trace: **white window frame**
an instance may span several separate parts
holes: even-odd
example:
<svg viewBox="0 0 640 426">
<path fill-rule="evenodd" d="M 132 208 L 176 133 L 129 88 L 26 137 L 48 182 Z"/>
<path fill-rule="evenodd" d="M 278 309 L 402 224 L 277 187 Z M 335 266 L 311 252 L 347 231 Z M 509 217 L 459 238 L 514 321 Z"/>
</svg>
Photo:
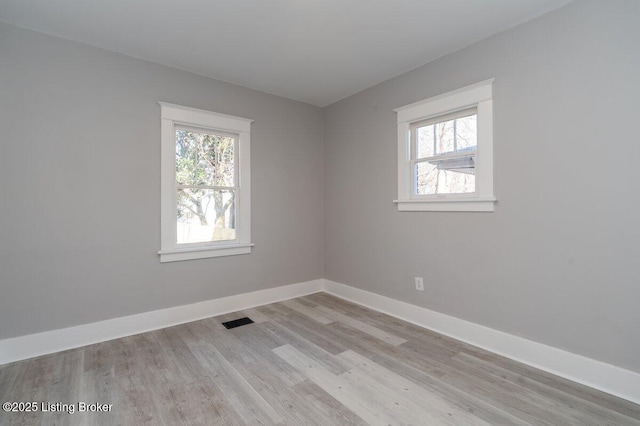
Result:
<svg viewBox="0 0 640 426">
<path fill-rule="evenodd" d="M 399 211 L 447 211 L 494 212 L 496 200 L 493 191 L 493 108 L 492 91 L 494 79 L 489 79 L 463 88 L 395 109 L 397 114 L 398 166 L 398 199 L 393 202 L 397 204 Z M 440 194 L 418 195 L 415 189 L 412 153 L 413 143 L 410 137 L 411 125 L 417 122 L 434 119 L 474 107 L 477 112 L 477 150 L 475 156 L 476 189 L 474 193 L 454 194 Z"/>
<path fill-rule="evenodd" d="M 251 248 L 255 245 L 251 243 L 250 148 L 251 119 L 244 118 L 161 102 L 159 102 L 161 109 L 161 249 L 159 253 L 161 262 L 168 262 L 236 255 L 251 253 Z M 177 245 L 177 205 L 176 156 L 176 126 L 196 127 L 200 129 L 230 133 L 237 135 L 236 142 L 237 150 L 234 155 L 238 160 L 238 170 L 236 196 L 236 239 L 232 241 L 206 242 Z"/>
</svg>

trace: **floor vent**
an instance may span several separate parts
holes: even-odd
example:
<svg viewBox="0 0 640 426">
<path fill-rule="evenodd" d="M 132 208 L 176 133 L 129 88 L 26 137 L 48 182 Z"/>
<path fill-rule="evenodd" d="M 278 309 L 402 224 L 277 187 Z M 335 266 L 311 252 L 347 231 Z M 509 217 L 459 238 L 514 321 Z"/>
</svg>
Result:
<svg viewBox="0 0 640 426">
<path fill-rule="evenodd" d="M 242 318 L 222 323 L 227 329 L 230 329 L 249 324 L 253 323 L 253 322 L 250 318 L 246 317 Z"/>
</svg>

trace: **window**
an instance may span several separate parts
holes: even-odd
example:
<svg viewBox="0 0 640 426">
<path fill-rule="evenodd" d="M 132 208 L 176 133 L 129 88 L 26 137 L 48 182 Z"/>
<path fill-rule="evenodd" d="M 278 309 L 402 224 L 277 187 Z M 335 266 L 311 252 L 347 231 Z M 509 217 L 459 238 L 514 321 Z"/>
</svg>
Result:
<svg viewBox="0 0 640 426">
<path fill-rule="evenodd" d="M 160 102 L 161 108 L 161 241 L 160 260 L 166 262 L 251 253 L 250 224 L 250 128 L 252 120 Z"/>
<path fill-rule="evenodd" d="M 399 211 L 493 211 L 495 200 L 493 193 L 493 140 L 492 79 L 397 109 L 398 117 L 398 198 L 397 202 Z"/>
<path fill-rule="evenodd" d="M 477 113 L 475 108 L 448 115 L 411 124 L 410 140 L 416 142 L 412 144 L 411 162 L 416 195 L 449 194 L 462 194 L 475 193 L 475 156 L 477 148 Z"/>
</svg>

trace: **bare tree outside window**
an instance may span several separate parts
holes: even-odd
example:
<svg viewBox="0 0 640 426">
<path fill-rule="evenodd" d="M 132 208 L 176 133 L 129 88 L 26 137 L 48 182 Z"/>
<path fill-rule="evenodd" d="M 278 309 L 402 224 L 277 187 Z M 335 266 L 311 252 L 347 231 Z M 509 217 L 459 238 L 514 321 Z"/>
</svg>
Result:
<svg viewBox="0 0 640 426">
<path fill-rule="evenodd" d="M 475 157 L 477 146 L 477 113 L 464 114 L 440 121 L 430 122 L 415 126 L 412 137 L 415 141 L 415 186 L 417 195 L 469 193 L 475 192 Z"/>
<path fill-rule="evenodd" d="M 210 131 L 176 127 L 176 169 L 177 191 L 177 236 L 179 244 L 201 242 L 234 240 L 236 236 L 236 216 L 235 212 L 236 192 L 236 136 Z"/>
</svg>

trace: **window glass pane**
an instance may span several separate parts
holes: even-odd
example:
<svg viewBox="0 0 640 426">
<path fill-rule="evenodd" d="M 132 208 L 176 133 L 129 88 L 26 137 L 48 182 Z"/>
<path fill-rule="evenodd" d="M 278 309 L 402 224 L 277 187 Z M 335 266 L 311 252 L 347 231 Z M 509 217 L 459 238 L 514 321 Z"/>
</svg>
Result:
<svg viewBox="0 0 640 426">
<path fill-rule="evenodd" d="M 423 158 L 430 157 L 434 155 L 434 125 L 428 125 L 430 126 L 421 127 L 417 129 L 417 133 L 416 158 Z"/>
<path fill-rule="evenodd" d="M 456 124 L 457 151 L 475 151 L 477 148 L 477 115 L 473 115 L 457 119 Z"/>
<path fill-rule="evenodd" d="M 471 193 L 475 192 L 475 171 L 473 157 L 458 158 L 439 162 L 424 162 L 416 164 L 415 176 L 416 182 L 416 191 L 417 195 L 449 194 L 464 193 Z"/>
<path fill-rule="evenodd" d="M 451 120 L 443 122 L 434 124 L 436 131 L 436 154 L 442 154 L 452 152 L 454 151 L 454 120 Z"/>
<path fill-rule="evenodd" d="M 226 135 L 218 135 L 204 131 L 195 131 L 177 128 L 176 133 L 176 176 L 178 185 L 187 185 L 224 186 L 231 187 L 235 186 L 234 138 Z"/>
<path fill-rule="evenodd" d="M 231 190 L 191 189 L 179 189 L 177 193 L 177 244 L 232 240 L 236 239 L 236 209 L 235 202 L 236 190 Z"/>
<path fill-rule="evenodd" d="M 427 195 L 436 194 L 438 173 L 437 168 L 427 162 L 425 162 L 416 164 L 415 176 L 416 180 L 416 191 L 417 195 Z"/>
</svg>

